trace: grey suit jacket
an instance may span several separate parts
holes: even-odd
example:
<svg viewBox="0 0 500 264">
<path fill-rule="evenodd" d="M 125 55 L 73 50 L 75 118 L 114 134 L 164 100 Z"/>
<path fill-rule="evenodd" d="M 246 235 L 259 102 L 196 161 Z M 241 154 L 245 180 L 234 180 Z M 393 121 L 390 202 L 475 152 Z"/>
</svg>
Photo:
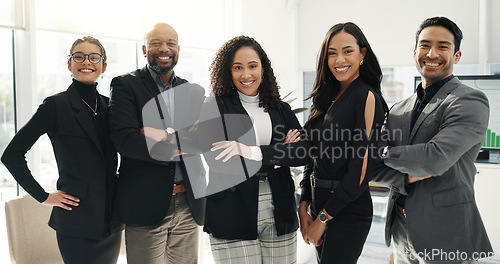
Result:
<svg viewBox="0 0 500 264">
<path fill-rule="evenodd" d="M 395 211 L 395 201 L 401 194 L 407 195 L 405 207 L 407 218 L 408 233 L 417 252 L 432 252 L 432 250 L 441 250 L 445 252 L 466 252 L 470 258 L 474 252 L 493 252 L 475 202 L 474 193 L 474 182 L 476 171 L 474 163 L 483 142 L 489 119 L 489 106 L 487 98 L 482 92 L 464 85 L 455 77 L 446 83 L 431 100 L 416 121 L 413 130 L 409 131 L 412 113 L 417 96 L 416 94 L 394 105 L 388 115 L 385 128 L 389 140 L 388 145 L 392 147 L 373 181 L 391 187 L 392 192 L 389 201 L 386 228 L 386 244 L 390 245 L 392 221 Z M 412 188 L 404 188 L 407 175 L 422 177 L 429 175 L 433 177 L 412 184 Z"/>
</svg>

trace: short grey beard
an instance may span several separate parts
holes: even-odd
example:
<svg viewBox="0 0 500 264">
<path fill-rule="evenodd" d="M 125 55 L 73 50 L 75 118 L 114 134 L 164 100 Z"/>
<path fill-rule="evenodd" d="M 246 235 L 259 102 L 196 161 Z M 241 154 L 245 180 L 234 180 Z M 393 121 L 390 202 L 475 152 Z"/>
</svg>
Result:
<svg viewBox="0 0 500 264">
<path fill-rule="evenodd" d="M 148 61 L 149 66 L 156 72 L 161 73 L 167 73 L 171 71 L 176 65 L 177 64 L 176 57 L 175 55 L 172 55 L 172 63 L 170 66 L 166 67 L 162 67 L 158 65 L 154 59 L 152 61 Z"/>
<path fill-rule="evenodd" d="M 149 63 L 149 65 L 155 72 L 162 73 L 166 73 L 171 71 L 175 67 L 175 63 L 170 66 L 166 67 L 162 67 L 158 65 L 155 63 L 153 64 Z"/>
</svg>

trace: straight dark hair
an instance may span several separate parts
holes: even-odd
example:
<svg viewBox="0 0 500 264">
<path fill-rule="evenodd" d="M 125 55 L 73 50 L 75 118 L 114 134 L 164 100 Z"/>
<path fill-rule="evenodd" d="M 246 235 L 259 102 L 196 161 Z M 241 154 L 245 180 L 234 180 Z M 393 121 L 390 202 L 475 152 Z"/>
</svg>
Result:
<svg viewBox="0 0 500 264">
<path fill-rule="evenodd" d="M 361 78 L 371 86 L 382 99 L 381 89 L 382 71 L 377 58 L 366 38 L 359 27 L 355 24 L 351 22 L 337 24 L 330 28 L 323 41 L 317 62 L 316 78 L 312 92 L 306 100 L 312 98 L 311 112 L 305 126 L 309 130 L 314 122 L 327 111 L 332 101 L 340 90 L 340 83 L 333 75 L 328 66 L 328 46 L 330 41 L 333 36 L 343 31 L 351 35 L 355 38 L 360 49 L 366 48 L 366 54 L 364 57 L 364 62 L 359 69 Z M 384 108 L 388 108 L 387 107 L 384 101 Z"/>
<path fill-rule="evenodd" d="M 463 34 L 459 27 L 452 21 L 449 19 L 445 17 L 434 17 L 426 19 L 422 22 L 417 32 L 415 38 L 416 36 L 415 48 L 416 48 L 418 44 L 419 36 L 423 29 L 424 29 L 431 26 L 440 26 L 445 28 L 449 30 L 454 36 L 454 43 L 455 49 L 454 51 L 455 53 L 460 50 L 461 41 L 463 38 Z"/>
</svg>

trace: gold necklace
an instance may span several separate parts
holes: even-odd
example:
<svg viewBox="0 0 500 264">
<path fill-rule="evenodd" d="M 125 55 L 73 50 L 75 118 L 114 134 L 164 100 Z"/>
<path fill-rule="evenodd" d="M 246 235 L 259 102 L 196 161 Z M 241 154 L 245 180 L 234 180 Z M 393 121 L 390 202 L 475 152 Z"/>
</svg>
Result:
<svg viewBox="0 0 500 264">
<path fill-rule="evenodd" d="M 96 96 L 95 106 L 95 110 L 84 100 L 83 99 L 82 97 L 81 99 L 83 103 L 84 101 L 84 104 L 95 114 L 93 115 L 97 115 L 97 106 L 98 108 L 97 102 L 97 98 Z"/>
</svg>

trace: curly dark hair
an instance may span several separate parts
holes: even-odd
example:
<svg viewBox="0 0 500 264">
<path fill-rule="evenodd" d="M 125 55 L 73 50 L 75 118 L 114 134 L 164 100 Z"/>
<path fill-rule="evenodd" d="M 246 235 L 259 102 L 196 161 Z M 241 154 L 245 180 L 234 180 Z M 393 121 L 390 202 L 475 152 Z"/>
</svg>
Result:
<svg viewBox="0 0 500 264">
<path fill-rule="evenodd" d="M 236 92 L 236 88 L 234 86 L 231 73 L 231 67 L 236 51 L 243 47 L 250 47 L 257 52 L 262 64 L 263 72 L 262 81 L 258 89 L 259 95 L 259 107 L 263 107 L 267 113 L 269 108 L 280 109 L 281 103 L 279 89 L 269 58 L 260 45 L 255 39 L 247 36 L 238 36 L 225 43 L 217 52 L 213 62 L 210 67 L 211 77 L 211 94 L 217 96 L 225 96 Z"/>
</svg>

